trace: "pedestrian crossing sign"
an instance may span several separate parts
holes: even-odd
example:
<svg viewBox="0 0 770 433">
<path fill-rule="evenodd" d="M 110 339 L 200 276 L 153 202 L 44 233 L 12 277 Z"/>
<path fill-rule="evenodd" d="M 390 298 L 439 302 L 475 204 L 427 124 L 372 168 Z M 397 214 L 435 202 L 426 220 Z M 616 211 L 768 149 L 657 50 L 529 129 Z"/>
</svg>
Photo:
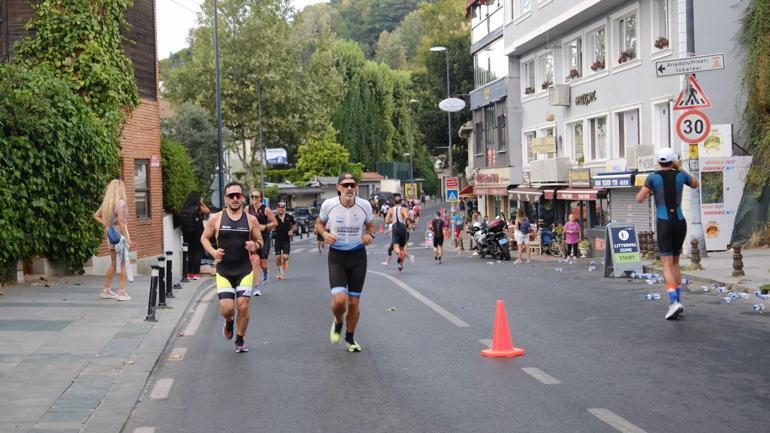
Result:
<svg viewBox="0 0 770 433">
<path fill-rule="evenodd" d="M 711 107 L 711 102 L 702 89 L 696 79 L 694 75 L 689 75 L 685 89 L 681 91 L 675 104 L 672 110 L 688 110 L 700 108 L 707 108 Z"/>
<path fill-rule="evenodd" d="M 446 192 L 446 201 L 449 202 L 458 202 L 459 200 L 459 190 L 457 189 L 447 189 Z"/>
</svg>

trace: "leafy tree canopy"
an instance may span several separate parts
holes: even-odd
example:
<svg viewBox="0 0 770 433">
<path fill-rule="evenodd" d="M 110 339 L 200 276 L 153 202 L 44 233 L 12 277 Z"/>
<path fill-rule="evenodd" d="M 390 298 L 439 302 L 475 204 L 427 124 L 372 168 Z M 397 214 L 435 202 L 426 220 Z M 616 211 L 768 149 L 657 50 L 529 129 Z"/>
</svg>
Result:
<svg viewBox="0 0 770 433">
<path fill-rule="evenodd" d="M 305 143 L 300 146 L 297 167 L 306 181 L 316 176 L 336 176 L 345 171 L 349 171 L 359 178 L 362 172 L 361 165 L 350 162 L 350 156 L 347 150 L 340 144 L 336 140 L 336 132 L 333 126 L 329 124 L 321 134 L 308 138 Z"/>
<path fill-rule="evenodd" d="M 191 103 L 183 103 L 175 107 L 175 117 L 161 120 L 161 130 L 163 138 L 182 144 L 187 150 L 191 158 L 193 173 L 195 177 L 197 188 L 204 196 L 208 195 L 211 183 L 216 172 L 218 160 L 216 156 L 218 151 L 216 130 L 207 111 L 200 107 Z"/>
</svg>

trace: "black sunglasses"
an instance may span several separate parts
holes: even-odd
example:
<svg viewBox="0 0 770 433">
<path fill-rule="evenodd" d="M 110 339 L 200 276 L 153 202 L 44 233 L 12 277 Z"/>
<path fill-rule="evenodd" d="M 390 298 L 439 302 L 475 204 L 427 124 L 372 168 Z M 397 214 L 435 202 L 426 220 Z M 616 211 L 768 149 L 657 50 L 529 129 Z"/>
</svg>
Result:
<svg viewBox="0 0 770 433">
<path fill-rule="evenodd" d="M 230 194 L 226 194 L 226 197 L 232 200 L 239 199 L 240 199 L 244 196 L 243 195 L 242 193 L 228 193 Z"/>
<path fill-rule="evenodd" d="M 344 188 L 350 189 L 354 189 L 358 186 L 357 185 L 356 183 L 341 183 L 340 186 Z"/>
</svg>

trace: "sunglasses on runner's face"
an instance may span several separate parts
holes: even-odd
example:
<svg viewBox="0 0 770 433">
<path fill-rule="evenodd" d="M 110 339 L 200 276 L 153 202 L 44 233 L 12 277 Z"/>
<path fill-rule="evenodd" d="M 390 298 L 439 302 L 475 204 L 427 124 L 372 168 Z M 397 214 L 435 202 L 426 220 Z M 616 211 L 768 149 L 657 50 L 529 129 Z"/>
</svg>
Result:
<svg viewBox="0 0 770 433">
<path fill-rule="evenodd" d="M 251 198 L 256 200 L 260 200 L 262 198 L 258 195 L 251 195 Z"/>
<path fill-rule="evenodd" d="M 356 183 L 341 183 L 340 185 L 344 190 L 344 188 L 351 189 L 355 189 L 357 185 Z"/>
<path fill-rule="evenodd" d="M 244 194 L 235 192 L 233 193 L 226 194 L 226 197 L 232 200 L 236 200 L 237 199 L 239 200 L 243 198 L 243 195 Z"/>
</svg>

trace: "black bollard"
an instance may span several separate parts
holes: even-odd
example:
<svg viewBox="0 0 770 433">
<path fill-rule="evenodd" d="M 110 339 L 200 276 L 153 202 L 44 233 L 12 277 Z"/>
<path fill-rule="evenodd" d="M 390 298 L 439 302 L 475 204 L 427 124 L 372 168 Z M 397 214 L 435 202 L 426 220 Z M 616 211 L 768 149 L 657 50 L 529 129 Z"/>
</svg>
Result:
<svg viewBox="0 0 770 433">
<path fill-rule="evenodd" d="M 153 265 L 151 268 L 151 273 L 150 288 L 148 298 L 148 306 L 147 315 L 144 321 L 153 322 L 157 322 L 156 311 L 155 302 L 156 304 L 156 295 L 158 280 L 159 270 L 157 266 Z"/>
<path fill-rule="evenodd" d="M 159 271 L 158 280 L 158 290 L 157 290 L 159 297 L 158 308 L 167 308 L 165 291 L 165 256 L 158 256 L 157 258 Z"/>
<path fill-rule="evenodd" d="M 172 267 L 173 251 L 166 251 L 166 272 L 165 289 L 166 293 L 165 294 L 167 298 L 174 298 L 172 287 L 173 285 L 173 278 Z"/>
<path fill-rule="evenodd" d="M 182 283 L 189 282 L 187 275 L 189 271 L 189 266 L 188 262 L 189 258 L 188 253 L 188 244 L 183 242 L 182 247 L 182 275 L 180 281 Z"/>
</svg>

